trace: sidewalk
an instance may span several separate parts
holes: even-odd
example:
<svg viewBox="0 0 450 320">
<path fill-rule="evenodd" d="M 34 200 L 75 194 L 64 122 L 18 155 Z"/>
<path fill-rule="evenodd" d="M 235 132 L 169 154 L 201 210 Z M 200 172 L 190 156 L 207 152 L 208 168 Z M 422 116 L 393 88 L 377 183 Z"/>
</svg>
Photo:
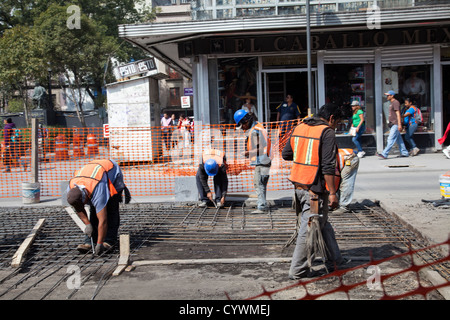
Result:
<svg viewBox="0 0 450 320">
<path fill-rule="evenodd" d="M 439 176 L 450 170 L 450 160 L 445 157 L 442 152 L 434 153 L 420 154 L 414 157 L 401 158 L 391 154 L 387 160 L 381 160 L 376 156 L 367 156 L 360 161 L 360 165 L 356 181 L 353 201 L 361 201 L 365 200 L 378 201 L 383 208 L 390 213 L 396 215 L 425 237 L 434 242 L 444 242 L 450 235 L 450 208 L 440 207 L 435 207 L 431 204 L 422 203 L 422 200 L 441 200 L 439 180 Z M 41 207 L 61 205 L 61 199 L 57 197 L 41 197 L 39 204 L 23 204 L 21 196 L 16 198 L 0 198 L 0 204 L 4 207 L 21 207 L 36 206 Z M 175 202 L 175 196 L 149 196 L 147 197 L 134 197 L 132 201 L 140 203 L 157 202 Z M 285 191 L 268 191 L 268 200 L 287 199 L 292 199 L 292 192 Z M 228 200 L 244 200 L 252 196 L 248 194 L 234 195 L 230 194 Z"/>
</svg>

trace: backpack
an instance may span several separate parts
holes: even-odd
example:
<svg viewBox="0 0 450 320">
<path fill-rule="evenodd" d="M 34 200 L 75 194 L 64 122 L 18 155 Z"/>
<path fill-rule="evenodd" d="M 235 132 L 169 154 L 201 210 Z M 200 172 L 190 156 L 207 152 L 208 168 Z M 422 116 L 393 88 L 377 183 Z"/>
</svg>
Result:
<svg viewBox="0 0 450 320">
<path fill-rule="evenodd" d="M 419 125 L 423 123 L 423 117 L 421 112 L 420 109 L 414 106 L 413 106 L 415 110 L 414 115 L 415 122 Z"/>
</svg>

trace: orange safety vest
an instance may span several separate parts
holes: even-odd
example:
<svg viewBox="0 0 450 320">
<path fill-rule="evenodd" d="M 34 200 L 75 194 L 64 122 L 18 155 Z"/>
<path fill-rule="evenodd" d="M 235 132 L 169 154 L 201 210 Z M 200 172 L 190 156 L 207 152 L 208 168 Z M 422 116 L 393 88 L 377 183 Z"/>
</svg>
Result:
<svg viewBox="0 0 450 320">
<path fill-rule="evenodd" d="M 271 152 L 271 142 L 268 136 L 267 130 L 264 127 L 261 123 L 257 123 L 256 125 L 252 127 L 249 131 L 247 145 L 247 149 L 248 151 L 252 150 L 252 149 L 257 146 L 252 146 L 251 135 L 254 129 L 262 133 L 266 143 L 266 145 L 264 148 L 264 155 L 265 155 L 270 158 Z M 256 155 L 255 155 L 250 158 L 251 162 L 256 161 L 256 156 Z"/>
<path fill-rule="evenodd" d="M 295 127 L 290 140 L 291 146 L 294 153 L 293 159 L 293 163 L 289 180 L 294 183 L 302 186 L 309 189 L 317 180 L 319 171 L 320 159 L 319 153 L 322 134 L 330 127 L 326 125 L 311 126 L 302 123 Z"/>
<path fill-rule="evenodd" d="M 346 161 L 345 157 L 354 153 L 353 150 L 354 149 L 343 149 L 339 148 L 338 151 L 338 163 L 337 167 L 339 168 L 339 171 L 342 171 L 345 165 L 345 161 Z"/>
<path fill-rule="evenodd" d="M 95 188 L 101 180 L 103 176 L 103 174 L 113 169 L 114 165 L 110 160 L 96 160 L 89 163 L 79 170 L 75 172 L 75 176 L 69 181 L 69 187 L 72 188 L 76 185 L 81 185 L 85 186 L 88 193 L 88 197 L 90 198 Z M 108 185 L 111 197 L 118 193 L 111 181 L 108 178 Z"/>
<path fill-rule="evenodd" d="M 216 149 L 209 149 L 204 151 L 202 156 L 203 162 L 203 163 L 207 161 L 206 160 L 210 159 L 214 159 L 218 165 L 220 167 L 223 163 L 223 159 L 225 154 L 223 151 Z"/>
</svg>

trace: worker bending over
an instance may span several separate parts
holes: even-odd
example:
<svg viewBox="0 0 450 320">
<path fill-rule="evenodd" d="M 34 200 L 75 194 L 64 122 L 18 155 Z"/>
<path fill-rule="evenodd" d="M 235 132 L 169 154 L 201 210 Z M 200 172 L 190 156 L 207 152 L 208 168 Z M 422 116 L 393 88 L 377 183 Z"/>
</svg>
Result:
<svg viewBox="0 0 450 320">
<path fill-rule="evenodd" d="M 223 151 L 216 149 L 208 149 L 203 152 L 198 168 L 196 176 L 196 182 L 201 202 L 198 206 L 202 207 L 206 207 L 210 201 L 217 207 L 223 207 L 225 203 L 225 199 L 228 188 L 228 179 L 226 169 L 226 159 L 225 154 Z M 213 177 L 215 197 L 214 199 L 208 184 L 208 179 L 211 175 Z"/>
<path fill-rule="evenodd" d="M 69 183 L 67 198 L 68 203 L 74 208 L 77 214 L 86 226 L 84 233 L 86 234 L 85 243 L 78 246 L 77 249 L 80 253 L 86 253 L 91 250 L 91 240 L 95 241 L 95 254 L 98 255 L 110 249 L 117 240 L 118 231 L 120 223 L 119 208 L 119 203 L 122 202 L 122 192 L 125 192 L 125 203 L 129 203 L 131 197 L 129 192 L 124 183 L 122 171 L 117 163 L 112 160 L 103 159 L 93 161 L 89 163 L 76 172 L 74 176 Z M 84 205 L 90 205 L 90 214 L 88 218 Z"/>
</svg>

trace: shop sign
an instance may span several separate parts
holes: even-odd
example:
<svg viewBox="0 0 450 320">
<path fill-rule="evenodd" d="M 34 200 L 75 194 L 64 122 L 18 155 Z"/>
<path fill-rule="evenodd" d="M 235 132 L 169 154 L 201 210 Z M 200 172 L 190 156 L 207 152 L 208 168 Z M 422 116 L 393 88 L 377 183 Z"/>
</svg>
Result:
<svg viewBox="0 0 450 320">
<path fill-rule="evenodd" d="M 150 71 L 157 70 L 157 67 L 154 58 L 152 58 L 142 61 L 138 61 L 116 67 L 112 70 L 116 78 L 116 80 L 118 80 L 129 77 L 148 72 Z"/>
<path fill-rule="evenodd" d="M 378 47 L 398 45 L 414 45 L 440 43 L 450 43 L 450 27 L 435 28 L 418 28 L 380 29 L 366 30 L 368 31 L 312 33 L 311 38 L 311 50 L 345 49 Z M 302 33 L 296 34 L 228 37 L 218 38 L 207 38 L 197 39 L 179 44 L 179 54 L 180 58 L 186 57 L 199 54 L 240 54 L 272 52 L 282 52 L 289 53 L 306 51 L 306 34 Z"/>
<path fill-rule="evenodd" d="M 181 99 L 181 107 L 184 108 L 190 108 L 190 96 L 182 96 Z"/>
</svg>

